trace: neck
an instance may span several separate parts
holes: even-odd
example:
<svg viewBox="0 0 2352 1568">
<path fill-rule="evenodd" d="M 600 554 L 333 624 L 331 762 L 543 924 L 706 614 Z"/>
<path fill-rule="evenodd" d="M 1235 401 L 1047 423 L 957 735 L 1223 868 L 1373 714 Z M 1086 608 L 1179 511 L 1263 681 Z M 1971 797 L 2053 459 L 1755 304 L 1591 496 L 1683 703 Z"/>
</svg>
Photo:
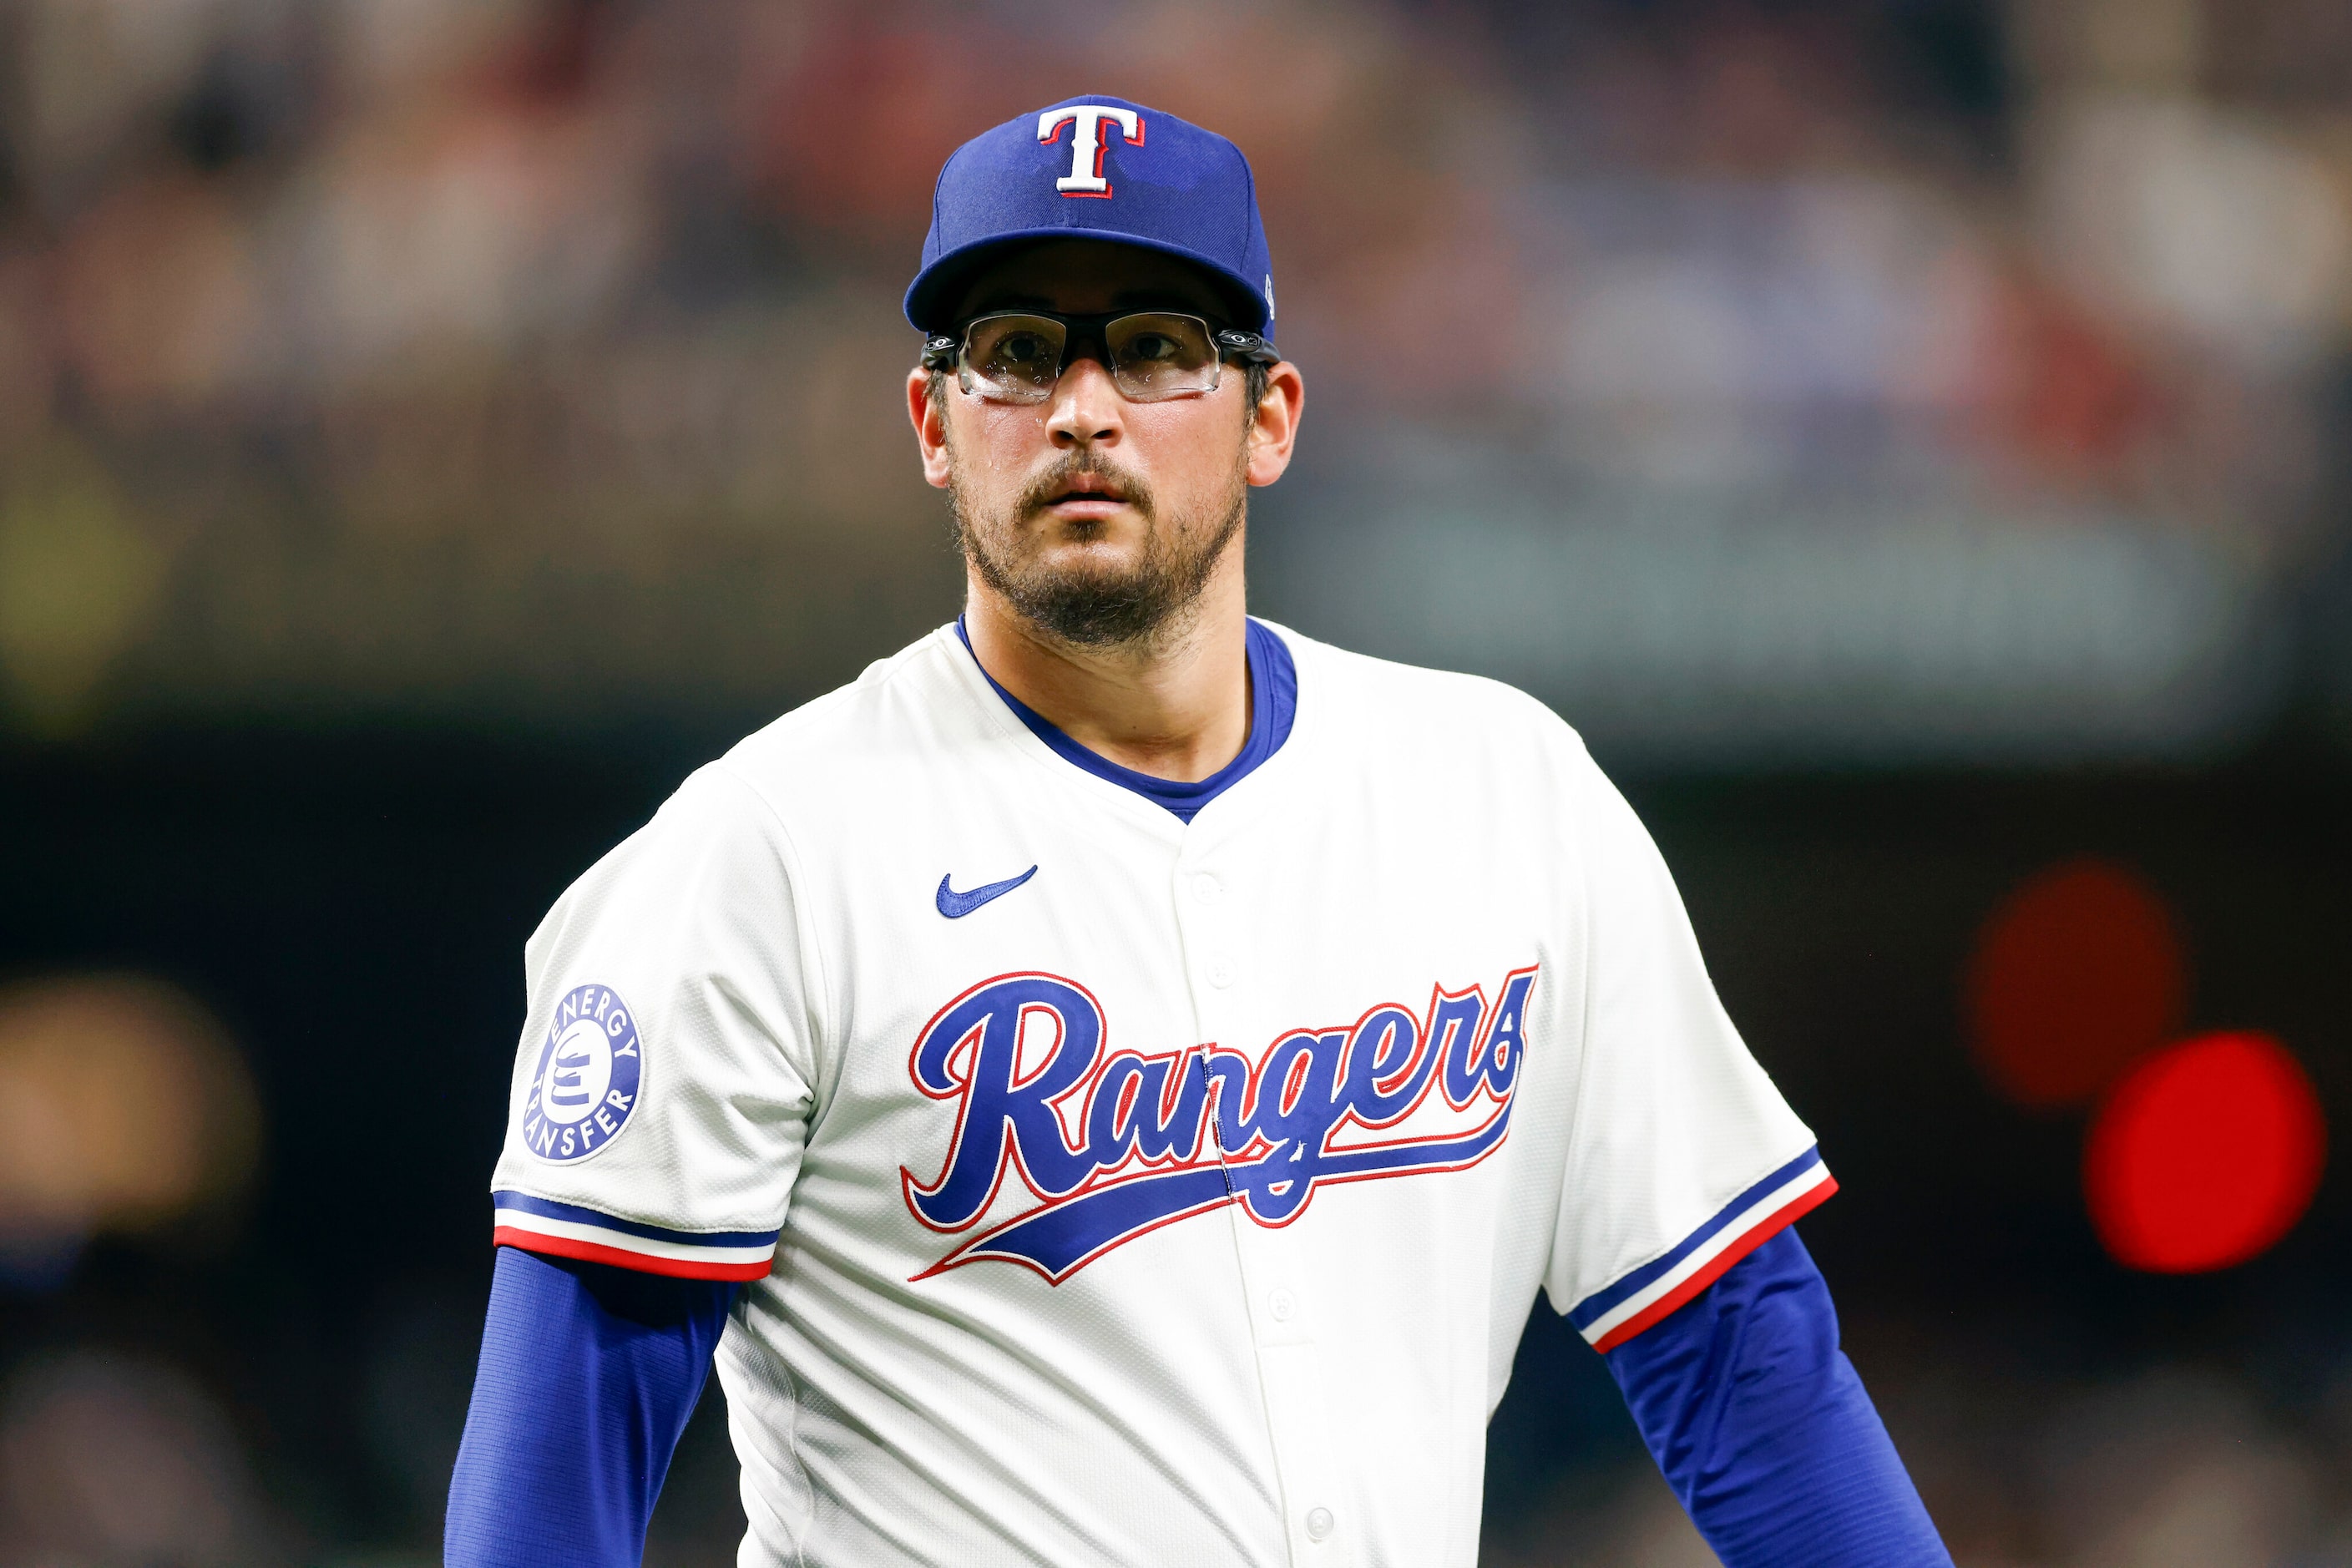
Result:
<svg viewBox="0 0 2352 1568">
<path fill-rule="evenodd" d="M 1087 647 L 1055 639 L 1029 622 L 974 574 L 970 574 L 965 628 L 978 662 L 1000 685 L 1079 744 L 1119 765 L 1163 779 L 1192 783 L 1209 777 L 1238 755 L 1248 738 L 1251 714 L 1241 540 L 1235 537 L 1182 622 L 1137 644 Z"/>
</svg>

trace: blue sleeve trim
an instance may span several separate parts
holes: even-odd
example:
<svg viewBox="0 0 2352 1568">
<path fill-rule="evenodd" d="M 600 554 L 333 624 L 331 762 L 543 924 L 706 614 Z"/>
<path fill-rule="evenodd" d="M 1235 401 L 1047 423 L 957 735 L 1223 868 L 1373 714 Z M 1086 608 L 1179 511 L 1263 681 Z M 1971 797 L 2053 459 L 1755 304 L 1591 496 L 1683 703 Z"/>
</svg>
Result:
<svg viewBox="0 0 2352 1568">
<path fill-rule="evenodd" d="M 1768 1238 L 1834 1194 L 1836 1184 L 1812 1146 L 1738 1194 L 1673 1248 L 1574 1304 L 1566 1314 L 1575 1328 L 1598 1348 L 1609 1352 L 1679 1309 Z"/>
<path fill-rule="evenodd" d="M 741 1247 L 771 1246 L 779 1239 L 780 1232 L 703 1232 L 675 1230 L 614 1217 L 594 1209 L 539 1198 L 512 1191 L 499 1190 L 492 1193 L 495 1208 L 597 1226 L 603 1230 L 688 1246 Z"/>
<path fill-rule="evenodd" d="M 1604 1357 L 1654 1458 L 1725 1568 L 1952 1568 L 1948 1553 L 1855 1372 L 1839 1347 L 1837 1321 L 1825 1283 L 1793 1230 L 1784 1229 L 1759 1247 L 1693 1300 Z"/>
<path fill-rule="evenodd" d="M 666 1278 L 499 1247 L 479 1366 L 451 1487 L 445 1531 L 446 1568 L 637 1568 L 646 1530 L 676 1445 L 699 1396 L 737 1287 L 730 1282 Z"/>
</svg>

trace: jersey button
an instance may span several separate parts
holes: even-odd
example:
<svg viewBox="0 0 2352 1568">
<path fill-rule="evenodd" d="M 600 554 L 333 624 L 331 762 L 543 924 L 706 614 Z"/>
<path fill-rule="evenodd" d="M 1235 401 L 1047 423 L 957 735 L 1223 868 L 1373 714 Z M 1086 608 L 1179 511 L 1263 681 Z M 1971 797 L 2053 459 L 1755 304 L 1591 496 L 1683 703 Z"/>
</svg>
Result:
<svg viewBox="0 0 2352 1568">
<path fill-rule="evenodd" d="M 1335 1518 L 1329 1510 L 1319 1506 L 1309 1510 L 1305 1518 L 1306 1531 L 1311 1540 L 1320 1542 L 1329 1536 L 1335 1526 Z"/>
<path fill-rule="evenodd" d="M 1267 1308 L 1269 1315 L 1277 1322 L 1286 1322 L 1296 1314 L 1297 1303 L 1294 1294 L 1286 1289 L 1277 1289 L 1269 1294 Z"/>
<path fill-rule="evenodd" d="M 1221 898 L 1223 890 L 1222 882 L 1214 875 L 1203 873 L 1192 878 L 1192 890 L 1196 900 L 1203 904 L 1213 904 Z"/>
<path fill-rule="evenodd" d="M 1231 986 L 1236 978 L 1237 971 L 1234 963 L 1228 955 L 1219 953 L 1211 956 L 1206 966 L 1206 974 L 1210 984 L 1214 987 L 1222 989 Z"/>
</svg>

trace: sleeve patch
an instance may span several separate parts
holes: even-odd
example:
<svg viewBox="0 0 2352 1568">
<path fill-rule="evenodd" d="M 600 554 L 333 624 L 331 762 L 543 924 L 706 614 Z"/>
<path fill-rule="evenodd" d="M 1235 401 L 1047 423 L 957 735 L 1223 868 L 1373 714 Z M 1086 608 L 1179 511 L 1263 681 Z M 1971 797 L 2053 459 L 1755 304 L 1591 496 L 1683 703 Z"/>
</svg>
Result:
<svg viewBox="0 0 2352 1568">
<path fill-rule="evenodd" d="M 1747 1189 L 1673 1249 L 1576 1304 L 1566 1316 L 1596 1350 L 1610 1351 L 1675 1311 L 1759 1245 L 1833 1194 L 1837 1185 L 1815 1147 L 1810 1149 Z"/>
<path fill-rule="evenodd" d="M 554 1163 L 573 1163 L 601 1151 L 625 1127 L 642 1094 L 644 1060 L 635 1016 L 614 991 L 604 985 L 587 984 L 572 988 L 557 1005 L 533 1072 L 522 1112 L 522 1142 L 537 1158 Z"/>
<path fill-rule="evenodd" d="M 494 1243 L 545 1255 L 574 1258 L 677 1278 L 742 1280 L 764 1278 L 771 1270 L 779 1232 L 686 1232 L 612 1217 L 593 1210 L 509 1191 L 493 1193 L 495 1215 Z"/>
</svg>

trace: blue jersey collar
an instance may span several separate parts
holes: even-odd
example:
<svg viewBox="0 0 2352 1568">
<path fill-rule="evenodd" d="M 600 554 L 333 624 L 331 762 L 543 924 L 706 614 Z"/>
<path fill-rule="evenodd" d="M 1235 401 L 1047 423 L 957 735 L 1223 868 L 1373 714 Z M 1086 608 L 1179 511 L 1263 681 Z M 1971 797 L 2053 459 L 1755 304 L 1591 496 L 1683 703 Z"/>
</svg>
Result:
<svg viewBox="0 0 2352 1568">
<path fill-rule="evenodd" d="M 1297 674 L 1292 656 L 1280 637 L 1260 622 L 1249 618 L 1246 625 L 1246 658 L 1253 696 L 1249 734 L 1239 754 L 1214 773 L 1198 782 L 1171 781 L 1124 767 L 1079 744 L 1000 685 L 972 654 L 974 663 L 995 693 L 1038 739 L 1073 765 L 1153 801 L 1188 824 L 1201 809 L 1274 755 L 1288 738 L 1296 714 Z M 957 634 L 970 654 L 972 647 L 961 616 L 956 622 Z"/>
</svg>

